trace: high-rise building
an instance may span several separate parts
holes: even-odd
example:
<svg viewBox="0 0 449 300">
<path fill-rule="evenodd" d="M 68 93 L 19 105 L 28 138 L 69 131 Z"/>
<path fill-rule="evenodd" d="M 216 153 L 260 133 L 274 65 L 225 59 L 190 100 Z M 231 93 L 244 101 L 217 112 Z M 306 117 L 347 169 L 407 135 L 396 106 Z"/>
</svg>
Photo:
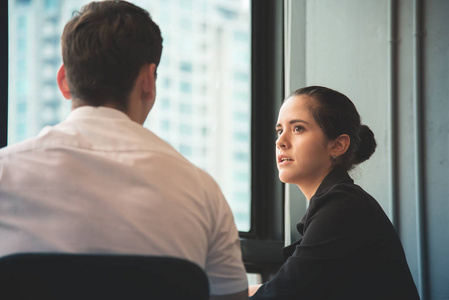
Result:
<svg viewBox="0 0 449 300">
<path fill-rule="evenodd" d="M 251 98 L 250 91 L 250 9 L 248 0 L 136 0 L 132 2 L 148 10 L 161 29 L 164 40 L 162 58 L 158 71 L 156 104 L 144 125 L 153 131 L 173 146 L 192 162 L 210 173 L 220 185 L 234 213 L 238 230 L 246 231 L 250 229 L 251 170 L 250 141 Z M 9 84 L 9 143 L 13 143 L 36 135 L 44 126 L 56 124 L 68 115 L 71 101 L 64 100 L 57 89 L 56 73 L 61 63 L 60 46 L 60 37 L 63 27 L 74 11 L 90 1 L 68 0 L 9 0 L 10 37 L 9 41 L 10 61 Z"/>
<path fill-rule="evenodd" d="M 59 94 L 56 82 L 56 73 L 61 63 L 59 47 L 60 33 L 60 19 L 58 1 L 48 1 L 17 0 L 9 2 L 9 21 L 9 112 L 8 140 L 10 144 L 35 135 L 45 126 L 55 124 L 65 117 L 69 110 L 68 103 L 63 103 Z"/>
</svg>

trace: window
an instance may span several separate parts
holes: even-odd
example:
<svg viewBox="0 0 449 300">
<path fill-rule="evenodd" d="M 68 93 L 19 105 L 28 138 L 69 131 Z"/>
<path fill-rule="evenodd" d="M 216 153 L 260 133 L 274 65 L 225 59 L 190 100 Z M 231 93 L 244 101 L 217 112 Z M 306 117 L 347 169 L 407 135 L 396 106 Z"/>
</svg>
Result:
<svg viewBox="0 0 449 300">
<path fill-rule="evenodd" d="M 241 72 L 235 72 L 234 74 L 234 78 L 236 81 L 249 82 L 249 75 L 247 73 Z"/>
<path fill-rule="evenodd" d="M 31 3 L 31 0 L 17 0 L 16 3 L 16 4 L 21 5 L 27 5 Z"/>
<path fill-rule="evenodd" d="M 188 116 L 192 115 L 192 105 L 189 103 L 181 102 L 179 106 L 179 108 L 180 112 L 184 114 L 185 115 L 190 115 Z"/>
<path fill-rule="evenodd" d="M 245 132 L 235 132 L 234 134 L 234 138 L 236 141 L 240 141 L 244 142 L 249 140 L 250 138 L 249 134 Z"/>
<path fill-rule="evenodd" d="M 24 115 L 26 114 L 26 103 L 22 102 L 18 102 L 17 105 L 17 110 L 18 114 L 23 116 Z"/>
<path fill-rule="evenodd" d="M 187 136 L 191 136 L 193 134 L 193 130 L 191 125 L 187 124 L 180 124 L 179 129 L 179 131 L 182 135 Z M 191 153 L 191 151 L 188 152 Z"/>
<path fill-rule="evenodd" d="M 240 193 L 237 199 L 233 182 L 237 181 L 249 191 L 251 186 L 250 133 L 251 82 L 249 75 L 251 71 L 250 59 L 235 62 L 237 52 L 251 53 L 251 23 L 249 0 L 236 0 L 231 4 L 226 0 L 200 0 L 156 1 L 134 0 L 132 2 L 148 10 L 155 21 L 160 25 L 164 41 L 164 48 L 158 74 L 156 103 L 150 116 L 144 125 L 176 148 L 191 161 L 197 164 L 213 176 L 220 185 L 232 209 L 239 209 L 236 221 L 241 231 L 251 230 L 251 193 Z M 74 11 L 79 9 L 91 0 L 29 1 L 9 0 L 9 63 L 9 106 L 8 143 L 14 143 L 36 135 L 44 125 L 53 124 L 65 119 L 70 111 L 70 102 L 63 99 L 55 83 L 50 85 L 49 80 L 55 80 L 57 69 L 61 62 L 59 39 L 63 27 Z M 235 118 L 246 124 L 239 136 L 234 135 Z M 236 92 L 247 97 L 241 96 L 238 105 L 233 104 L 233 96 Z M 25 101 L 17 103 L 19 94 Z M 45 30 L 39 29 L 39 24 L 45 24 Z M 23 119 L 25 113 L 29 116 L 39 117 Z M 238 180 L 233 178 L 234 174 L 240 174 Z M 234 43 L 238 31 L 238 43 Z M 245 150 L 240 153 L 243 142 Z M 200 50 L 202 55 L 196 55 Z"/>
<path fill-rule="evenodd" d="M 28 22 L 27 18 L 23 15 L 18 15 L 17 20 L 17 29 L 19 33 L 24 33 L 22 32 L 26 31 Z"/>
<path fill-rule="evenodd" d="M 50 10 L 51 9 L 56 9 L 58 6 L 57 0 L 45 0 L 45 8 Z"/>
<path fill-rule="evenodd" d="M 180 20 L 180 29 L 187 31 L 191 31 L 193 29 L 193 25 L 192 21 L 189 15 L 189 18 L 184 18 Z"/>
<path fill-rule="evenodd" d="M 183 81 L 181 82 L 180 83 L 180 89 L 181 93 L 186 94 L 190 94 L 192 91 L 192 84 L 189 82 Z"/>
<path fill-rule="evenodd" d="M 180 70 L 186 72 L 192 72 L 192 63 L 188 62 L 181 62 L 180 66 Z"/>
<path fill-rule="evenodd" d="M 192 147 L 190 145 L 182 144 L 179 146 L 179 150 L 181 154 L 187 157 L 191 156 L 192 152 Z"/>
<path fill-rule="evenodd" d="M 169 78 L 163 78 L 163 87 L 165 88 L 169 88 L 171 85 L 171 79 Z"/>
</svg>

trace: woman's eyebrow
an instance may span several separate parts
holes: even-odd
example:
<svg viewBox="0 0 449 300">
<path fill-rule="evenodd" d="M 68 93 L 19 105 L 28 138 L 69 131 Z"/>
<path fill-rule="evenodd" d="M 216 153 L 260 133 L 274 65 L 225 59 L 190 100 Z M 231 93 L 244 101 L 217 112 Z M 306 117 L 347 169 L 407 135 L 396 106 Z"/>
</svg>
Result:
<svg viewBox="0 0 449 300">
<path fill-rule="evenodd" d="M 299 123 L 309 124 L 309 123 L 301 119 L 296 119 L 289 121 L 288 124 L 292 124 Z M 279 123 L 274 127 L 279 128 L 277 127 L 281 127 L 283 126 Z"/>
<path fill-rule="evenodd" d="M 301 119 L 296 119 L 289 121 L 289 124 L 300 123 L 302 123 L 309 124 L 309 123 Z"/>
</svg>

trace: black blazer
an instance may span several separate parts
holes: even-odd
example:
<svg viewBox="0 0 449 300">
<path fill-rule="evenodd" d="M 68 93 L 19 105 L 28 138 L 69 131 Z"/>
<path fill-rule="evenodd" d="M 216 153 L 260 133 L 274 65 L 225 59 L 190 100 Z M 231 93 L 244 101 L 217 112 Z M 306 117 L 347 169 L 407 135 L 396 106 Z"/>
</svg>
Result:
<svg viewBox="0 0 449 300">
<path fill-rule="evenodd" d="M 283 249 L 286 262 L 272 280 L 262 285 L 251 299 L 255 300 L 266 299 L 308 299 L 383 300 L 411 300 L 420 299 L 409 269 L 401 243 L 392 224 L 376 200 L 354 183 L 345 170 L 336 167 L 325 178 L 310 201 L 308 211 L 296 226 L 303 239 Z"/>
</svg>

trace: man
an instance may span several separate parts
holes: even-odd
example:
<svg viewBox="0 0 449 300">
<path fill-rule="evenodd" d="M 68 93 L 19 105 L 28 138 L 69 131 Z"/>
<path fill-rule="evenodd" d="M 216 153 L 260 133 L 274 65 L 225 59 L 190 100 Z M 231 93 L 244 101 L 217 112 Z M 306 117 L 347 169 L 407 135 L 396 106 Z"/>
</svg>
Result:
<svg viewBox="0 0 449 300">
<path fill-rule="evenodd" d="M 162 38 L 159 28 L 145 10 L 124 1 L 102 1 L 88 4 L 66 24 L 62 37 L 62 50 L 63 64 L 57 74 L 57 82 L 63 96 L 72 101 L 72 111 L 67 120 L 55 126 L 44 128 L 37 137 L 0 150 L 0 255 L 23 252 L 115 253 L 172 256 L 187 259 L 200 265 L 208 275 L 212 299 L 247 299 L 247 279 L 241 256 L 238 234 L 230 209 L 218 186 L 210 176 L 190 163 L 169 145 L 142 126 L 155 101 L 156 93 L 156 71 L 162 51 Z"/>
</svg>

